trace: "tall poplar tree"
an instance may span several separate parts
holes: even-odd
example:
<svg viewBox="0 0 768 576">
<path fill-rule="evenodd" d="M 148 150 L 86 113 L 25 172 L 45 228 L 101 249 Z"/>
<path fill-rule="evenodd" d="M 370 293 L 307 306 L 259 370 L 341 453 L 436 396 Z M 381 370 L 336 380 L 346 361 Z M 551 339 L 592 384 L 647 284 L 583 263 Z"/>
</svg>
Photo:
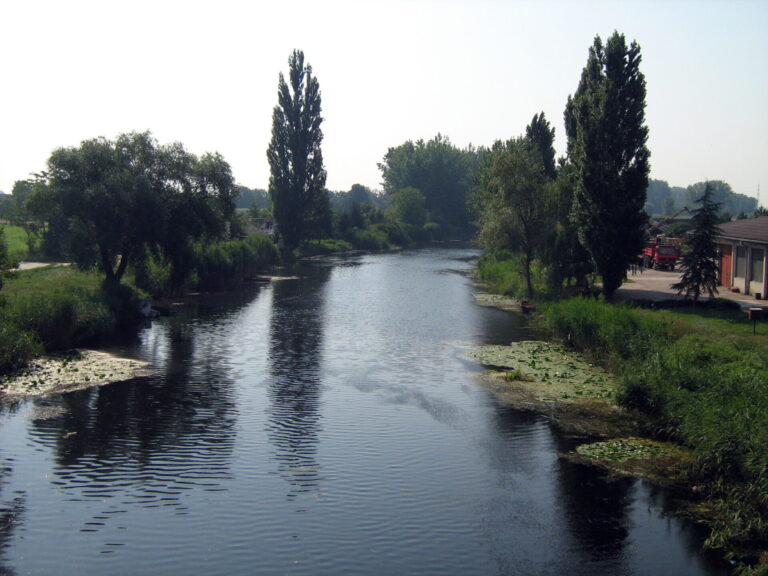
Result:
<svg viewBox="0 0 768 576">
<path fill-rule="evenodd" d="M 576 168 L 576 184 L 572 216 L 577 227 L 580 241 L 589 253 L 602 280 L 604 293 L 609 298 L 620 285 L 630 264 L 642 250 L 644 239 L 644 228 L 647 218 L 643 210 L 648 182 L 650 154 L 646 146 L 649 131 L 645 125 L 645 106 L 646 88 L 645 79 L 639 68 L 641 60 L 640 47 L 634 42 L 627 46 L 624 36 L 615 31 L 604 47 L 599 35 L 594 41 L 576 93 L 568 99 L 565 114 L 569 158 Z"/>
<path fill-rule="evenodd" d="M 295 249 L 323 216 L 328 206 L 328 196 L 325 187 L 326 177 L 321 148 L 322 138 L 321 95 L 318 81 L 312 74 L 312 67 L 304 63 L 304 52 L 295 49 L 289 58 L 288 84 L 280 72 L 278 87 L 278 102 L 273 111 L 272 137 L 267 152 L 271 172 L 269 188 L 277 231 L 283 245 L 289 249 Z"/>
</svg>

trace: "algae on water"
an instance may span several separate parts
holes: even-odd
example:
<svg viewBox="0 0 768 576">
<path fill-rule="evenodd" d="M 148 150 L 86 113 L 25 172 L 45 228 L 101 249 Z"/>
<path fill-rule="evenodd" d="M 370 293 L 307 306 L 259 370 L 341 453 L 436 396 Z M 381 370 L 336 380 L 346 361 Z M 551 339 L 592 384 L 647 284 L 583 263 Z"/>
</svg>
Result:
<svg viewBox="0 0 768 576">
<path fill-rule="evenodd" d="M 106 353 L 90 350 L 79 350 L 66 353 L 54 354 L 32 360 L 27 367 L 14 373 L 0 377 L 0 396 L 37 396 L 74 390 L 128 380 L 149 374 L 149 363 L 137 360 L 120 358 Z"/>
<path fill-rule="evenodd" d="M 647 439 L 631 437 L 615 439 L 587 444 L 583 444 L 577 447 L 576 452 L 586 457 L 614 462 L 623 462 L 633 459 L 648 459 L 668 455 L 671 449 L 669 445 Z"/>
<path fill-rule="evenodd" d="M 559 345 L 538 341 L 512 342 L 509 346 L 477 346 L 469 352 L 469 356 L 474 360 L 486 366 L 506 370 L 507 381 L 539 383 L 539 395 L 543 395 L 543 399 L 564 400 L 580 398 L 606 398 L 611 396 L 615 389 L 615 379 L 603 369 L 585 362 L 574 353 Z"/>
</svg>

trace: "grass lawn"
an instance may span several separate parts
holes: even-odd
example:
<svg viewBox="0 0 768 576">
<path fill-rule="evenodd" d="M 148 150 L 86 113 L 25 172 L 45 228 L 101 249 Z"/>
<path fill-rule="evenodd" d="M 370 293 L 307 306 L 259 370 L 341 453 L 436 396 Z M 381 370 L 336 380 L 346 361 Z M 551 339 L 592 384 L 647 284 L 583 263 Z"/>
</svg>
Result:
<svg viewBox="0 0 768 576">
<path fill-rule="evenodd" d="M 102 280 L 102 275 L 95 272 L 83 272 L 71 266 L 49 266 L 30 270 L 16 271 L 3 288 L 3 293 L 9 301 L 19 296 L 39 298 L 62 293 L 70 293 L 74 291 L 83 291 L 96 294 L 99 290 Z"/>
<path fill-rule="evenodd" d="M 9 255 L 11 259 L 20 261 L 26 258 L 28 252 L 27 237 L 26 231 L 21 226 L 5 225 L 4 228 L 6 243 L 7 241 Z"/>
</svg>

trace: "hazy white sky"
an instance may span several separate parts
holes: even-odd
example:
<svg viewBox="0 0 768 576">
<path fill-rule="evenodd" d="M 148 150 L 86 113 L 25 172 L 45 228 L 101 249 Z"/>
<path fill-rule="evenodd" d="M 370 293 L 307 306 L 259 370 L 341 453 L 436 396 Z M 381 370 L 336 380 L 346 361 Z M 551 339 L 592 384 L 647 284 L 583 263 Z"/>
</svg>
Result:
<svg viewBox="0 0 768 576">
<path fill-rule="evenodd" d="M 762 203 L 768 206 L 768 2 L 762 0 L 567 1 L 419 0 L 298 1 L 174 0 L 1 0 L 0 19 L 0 189 L 10 193 L 14 181 L 44 169 L 53 148 L 78 145 L 83 139 L 149 129 L 160 142 L 181 141 L 191 152 L 219 151 L 231 165 L 238 183 L 266 189 L 269 173 L 266 155 L 279 71 L 286 71 L 289 53 L 302 48 L 321 85 L 325 123 L 323 149 L 330 190 L 347 190 L 354 182 L 380 189 L 379 162 L 390 146 L 443 133 L 459 146 L 486 145 L 521 134 L 534 114 L 543 110 L 555 129 L 558 153 L 565 149 L 562 115 L 567 96 L 574 92 L 595 34 L 606 39 L 615 29 L 640 43 L 647 84 L 647 118 L 653 177 L 681 186 L 707 179 L 726 180 L 736 192 L 755 196 L 760 183 Z"/>
</svg>

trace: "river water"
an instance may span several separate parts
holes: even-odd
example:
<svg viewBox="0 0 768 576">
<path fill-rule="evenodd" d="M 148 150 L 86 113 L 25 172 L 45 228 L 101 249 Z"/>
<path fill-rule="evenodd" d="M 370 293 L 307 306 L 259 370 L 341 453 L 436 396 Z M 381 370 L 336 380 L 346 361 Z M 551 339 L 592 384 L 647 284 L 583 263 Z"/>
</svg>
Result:
<svg viewBox="0 0 768 576">
<path fill-rule="evenodd" d="M 470 345 L 527 338 L 520 317 L 473 303 L 473 285 L 458 271 L 470 269 L 471 249 L 433 248 L 305 265 L 293 272 L 300 278 L 203 299 L 175 317 L 163 318 L 118 353 L 151 361 L 159 371 L 155 377 L 0 407 L 0 574 L 56 575 L 297 574 L 719 575 L 727 572 L 700 552 L 701 537 L 690 524 L 669 516 L 666 492 L 636 480 L 610 481 L 600 474 L 557 457 L 575 444 L 552 430 L 544 418 L 501 407 L 479 381 L 480 367 L 463 357 Z"/>
</svg>

